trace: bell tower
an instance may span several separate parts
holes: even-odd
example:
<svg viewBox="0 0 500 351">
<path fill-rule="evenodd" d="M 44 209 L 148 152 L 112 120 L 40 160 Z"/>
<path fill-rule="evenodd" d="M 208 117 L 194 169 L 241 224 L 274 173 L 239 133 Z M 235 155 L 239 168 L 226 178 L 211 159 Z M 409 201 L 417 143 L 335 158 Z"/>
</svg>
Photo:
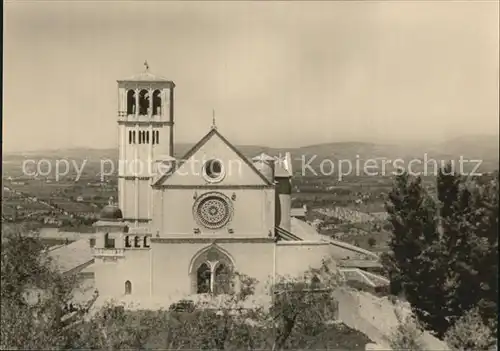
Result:
<svg viewBox="0 0 500 351">
<path fill-rule="evenodd" d="M 118 80 L 118 117 L 119 147 L 118 186 L 119 206 L 123 213 L 123 220 L 137 226 L 141 223 L 148 223 L 152 218 L 152 190 L 151 186 L 153 165 L 154 161 L 173 155 L 174 96 L 174 82 L 150 72 L 149 65 L 145 62 L 145 70 L 141 73 L 125 79 Z"/>
</svg>

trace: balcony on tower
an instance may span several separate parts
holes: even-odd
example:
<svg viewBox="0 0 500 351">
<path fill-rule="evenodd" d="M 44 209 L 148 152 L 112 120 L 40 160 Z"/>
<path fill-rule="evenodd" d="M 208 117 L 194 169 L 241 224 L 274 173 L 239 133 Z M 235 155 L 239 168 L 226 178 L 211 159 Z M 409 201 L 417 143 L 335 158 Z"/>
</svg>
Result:
<svg viewBox="0 0 500 351">
<path fill-rule="evenodd" d="M 93 252 L 94 258 L 106 260 L 110 259 L 115 260 L 121 257 L 124 257 L 123 239 L 123 235 L 128 232 L 128 228 L 127 224 L 123 222 L 123 218 L 121 210 L 116 205 L 110 204 L 103 208 L 100 214 L 100 219 L 94 224 L 95 232 L 93 246 Z"/>
</svg>

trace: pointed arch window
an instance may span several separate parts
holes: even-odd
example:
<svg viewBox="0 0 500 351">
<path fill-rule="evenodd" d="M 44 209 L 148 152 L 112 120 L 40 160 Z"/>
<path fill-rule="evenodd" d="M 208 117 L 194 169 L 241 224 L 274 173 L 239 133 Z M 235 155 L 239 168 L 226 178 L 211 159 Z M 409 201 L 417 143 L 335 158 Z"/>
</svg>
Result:
<svg viewBox="0 0 500 351">
<path fill-rule="evenodd" d="M 209 264 L 207 263 L 203 263 L 197 270 L 197 292 L 198 294 L 209 293 L 211 292 L 211 287 L 212 283 L 211 276 L 211 268 Z"/>
<path fill-rule="evenodd" d="M 231 292 L 233 284 L 232 283 L 232 279 L 233 265 L 231 259 L 223 252 L 217 248 L 213 247 L 198 255 L 194 261 L 192 267 L 193 270 L 192 275 L 193 293 L 202 294 L 210 293 L 211 294 L 227 294 Z"/>
<path fill-rule="evenodd" d="M 229 294 L 231 285 L 231 273 L 229 268 L 223 263 L 221 263 L 216 266 L 213 274 L 214 278 L 213 290 L 214 294 Z"/>
</svg>

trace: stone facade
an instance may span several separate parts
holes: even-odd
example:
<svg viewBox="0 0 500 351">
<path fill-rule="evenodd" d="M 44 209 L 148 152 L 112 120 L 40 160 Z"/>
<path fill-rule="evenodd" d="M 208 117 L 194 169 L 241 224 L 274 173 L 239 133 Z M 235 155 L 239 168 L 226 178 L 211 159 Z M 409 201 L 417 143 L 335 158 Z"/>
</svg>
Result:
<svg viewBox="0 0 500 351">
<path fill-rule="evenodd" d="M 324 260 L 337 254 L 339 247 L 323 239 L 312 227 L 296 218 L 291 218 L 291 183 L 292 171 L 290 154 L 278 160 L 264 154 L 249 161 L 214 127 L 181 159 L 173 159 L 173 82 L 147 72 L 118 82 L 119 98 L 119 146 L 120 163 L 137 162 L 148 165 L 149 173 L 140 173 L 121 168 L 119 174 L 119 205 L 113 209 L 107 208 L 103 218 L 96 225 L 93 268 L 96 287 L 101 297 L 142 303 L 156 301 L 165 306 L 178 299 L 198 294 L 224 294 L 227 289 L 223 276 L 229 272 L 237 271 L 258 280 L 258 294 L 267 294 L 269 285 L 278 276 L 300 276 L 310 268 L 319 268 Z M 157 105 L 152 109 L 148 98 L 154 98 Z M 292 233 L 297 227 L 303 233 Z M 149 109 L 140 106 L 144 102 Z"/>
</svg>

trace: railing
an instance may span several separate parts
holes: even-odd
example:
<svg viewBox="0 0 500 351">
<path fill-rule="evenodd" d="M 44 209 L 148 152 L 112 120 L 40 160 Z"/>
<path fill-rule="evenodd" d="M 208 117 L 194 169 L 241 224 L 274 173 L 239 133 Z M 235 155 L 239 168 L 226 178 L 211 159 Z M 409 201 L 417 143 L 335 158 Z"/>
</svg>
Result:
<svg viewBox="0 0 500 351">
<path fill-rule="evenodd" d="M 149 113 L 147 114 L 142 114 L 136 115 L 135 113 L 133 114 L 129 114 L 125 111 L 117 111 L 117 116 L 121 119 L 125 120 L 128 119 L 131 121 L 145 121 L 150 120 L 161 121 L 165 121 L 164 117 L 161 113 L 161 112 L 154 114 L 149 115 Z"/>
<path fill-rule="evenodd" d="M 124 256 L 124 249 L 110 248 L 94 248 L 94 256 L 113 257 L 117 257 Z"/>
</svg>

